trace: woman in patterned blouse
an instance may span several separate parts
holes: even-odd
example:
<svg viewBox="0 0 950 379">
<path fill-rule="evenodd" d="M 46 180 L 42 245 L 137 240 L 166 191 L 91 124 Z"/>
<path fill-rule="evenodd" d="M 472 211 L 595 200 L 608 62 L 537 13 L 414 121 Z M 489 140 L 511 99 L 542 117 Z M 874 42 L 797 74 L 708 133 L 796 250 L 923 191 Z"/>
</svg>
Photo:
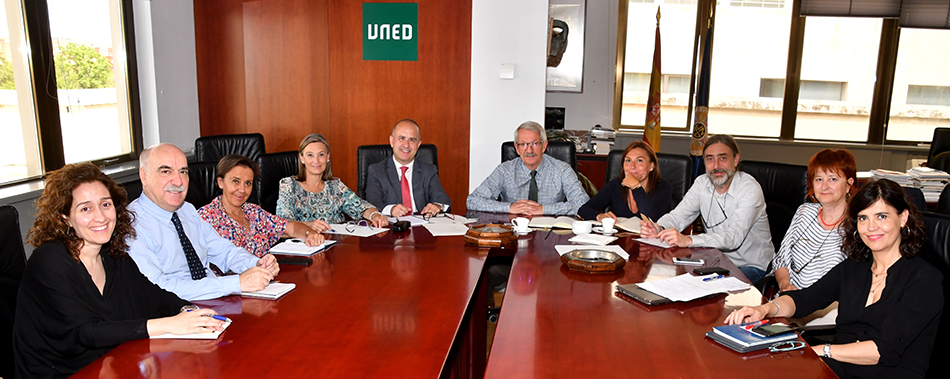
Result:
<svg viewBox="0 0 950 379">
<path fill-rule="evenodd" d="M 197 211 L 199 215 L 213 227 L 219 235 L 229 240 L 235 245 L 244 249 L 259 257 L 267 254 L 270 248 L 281 236 L 300 238 L 309 246 L 316 246 L 324 242 L 324 236 L 306 224 L 295 221 L 289 221 L 273 215 L 264 210 L 258 205 L 245 202 L 252 191 L 252 187 L 259 170 L 256 163 L 243 156 L 232 154 L 221 159 L 217 166 L 217 183 L 224 193 Z"/>
<path fill-rule="evenodd" d="M 320 232 L 329 229 L 329 223 L 344 223 L 344 213 L 353 219 L 367 219 L 376 227 L 388 226 L 388 220 L 371 204 L 360 198 L 338 179 L 332 177 L 329 144 L 321 134 L 310 134 L 301 141 L 299 148 L 299 171 L 297 177 L 288 177 L 281 180 L 279 186 L 279 197 L 276 210 L 279 217 L 309 223 Z"/>
</svg>

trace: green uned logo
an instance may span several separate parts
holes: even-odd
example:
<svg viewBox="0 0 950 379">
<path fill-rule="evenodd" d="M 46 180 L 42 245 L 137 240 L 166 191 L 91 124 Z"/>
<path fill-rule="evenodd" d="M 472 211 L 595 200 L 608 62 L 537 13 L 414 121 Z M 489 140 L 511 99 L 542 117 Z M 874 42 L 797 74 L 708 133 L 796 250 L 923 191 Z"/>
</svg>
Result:
<svg viewBox="0 0 950 379">
<path fill-rule="evenodd" d="M 404 61 L 418 61 L 418 3 L 363 3 L 363 60 Z"/>
</svg>

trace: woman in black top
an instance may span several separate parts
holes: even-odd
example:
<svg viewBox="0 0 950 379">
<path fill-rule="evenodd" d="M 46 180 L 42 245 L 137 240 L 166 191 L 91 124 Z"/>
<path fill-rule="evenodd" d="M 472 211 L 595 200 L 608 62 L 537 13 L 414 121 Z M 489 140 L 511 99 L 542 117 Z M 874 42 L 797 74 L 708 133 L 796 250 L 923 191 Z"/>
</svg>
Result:
<svg viewBox="0 0 950 379">
<path fill-rule="evenodd" d="M 207 309 L 190 312 L 179 312 L 189 303 L 155 285 L 142 275 L 134 262 L 126 253 L 128 247 L 126 239 L 135 235 L 132 225 L 133 214 L 126 209 L 127 198 L 124 191 L 94 165 L 86 163 L 70 165 L 49 174 L 43 195 L 37 200 L 37 217 L 27 237 L 36 248 L 28 261 L 20 287 L 14 326 L 14 355 L 17 378 L 69 376 L 122 342 L 166 333 L 183 334 L 220 330 L 224 323 L 204 315 L 214 315 L 214 311 Z"/>
<path fill-rule="evenodd" d="M 672 186 L 667 182 L 662 180 L 655 153 L 651 146 L 642 141 L 635 141 L 626 147 L 623 153 L 623 177 L 614 179 L 607 183 L 605 187 L 578 210 L 578 215 L 586 220 L 602 220 L 603 218 L 632 217 L 641 213 L 655 220 L 672 210 Z M 606 211 L 609 206 L 611 211 Z"/>
<path fill-rule="evenodd" d="M 834 344 L 812 347 L 840 377 L 864 377 L 923 378 L 927 370 L 941 312 L 943 308 L 942 277 L 938 270 L 916 255 L 923 242 L 925 230 L 917 212 L 898 184 L 885 179 L 869 182 L 859 190 L 849 203 L 847 217 L 844 221 L 842 250 L 848 257 L 812 286 L 798 291 L 791 291 L 768 303 L 754 307 L 744 307 L 727 316 L 726 323 L 734 324 L 756 321 L 768 317 L 802 317 L 837 300 L 839 305 Z"/>
</svg>

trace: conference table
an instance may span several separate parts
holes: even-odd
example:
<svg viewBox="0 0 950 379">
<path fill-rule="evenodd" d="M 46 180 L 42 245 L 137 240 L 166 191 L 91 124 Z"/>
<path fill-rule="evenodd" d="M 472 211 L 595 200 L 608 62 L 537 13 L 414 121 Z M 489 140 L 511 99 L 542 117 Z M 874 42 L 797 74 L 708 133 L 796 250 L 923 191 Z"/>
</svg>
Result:
<svg viewBox="0 0 950 379">
<path fill-rule="evenodd" d="M 745 276 L 717 249 L 656 248 L 640 244 L 629 235 L 621 235 L 617 242 L 632 256 L 622 272 L 595 275 L 573 272 L 562 265 L 554 245 L 569 244 L 570 231 L 536 231 L 519 237 L 517 243 L 505 247 L 482 248 L 466 244 L 461 236 L 433 236 L 421 225 L 399 234 L 391 231 L 370 237 L 330 236 L 339 242 L 315 256 L 309 266 L 282 264 L 278 280 L 297 285 L 293 291 L 276 301 L 231 296 L 195 304 L 217 310 L 234 321 L 217 340 L 136 340 L 123 343 L 73 376 L 77 378 L 235 378 L 268 377 L 375 378 L 379 377 L 442 378 L 719 377 L 730 375 L 802 378 L 835 377 L 833 372 L 808 348 L 785 353 L 758 352 L 739 354 L 704 337 L 704 333 L 721 324 L 727 313 L 739 306 L 761 304 L 762 298 L 756 289 L 688 302 L 648 307 L 615 293 L 614 285 L 666 278 L 685 272 L 688 266 L 673 266 L 672 257 L 702 257 L 708 266 L 722 266 L 744 281 Z M 489 356 L 486 352 L 487 301 L 486 264 L 498 260 L 511 262 L 512 267 Z M 513 215 L 469 212 L 481 222 L 508 222 Z"/>
</svg>

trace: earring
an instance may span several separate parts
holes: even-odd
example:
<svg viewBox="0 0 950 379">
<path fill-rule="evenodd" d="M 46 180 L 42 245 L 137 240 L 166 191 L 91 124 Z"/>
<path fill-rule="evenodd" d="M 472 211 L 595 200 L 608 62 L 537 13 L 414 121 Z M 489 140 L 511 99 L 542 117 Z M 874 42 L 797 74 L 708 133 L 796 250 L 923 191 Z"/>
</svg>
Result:
<svg viewBox="0 0 950 379">
<path fill-rule="evenodd" d="M 846 201 L 850 201 L 851 195 L 851 193 L 850 192 L 846 192 Z"/>
<path fill-rule="evenodd" d="M 905 225 L 901 228 L 900 233 L 901 231 L 901 237 L 904 239 L 908 238 L 910 234 L 909 227 L 906 225 Z"/>
</svg>

